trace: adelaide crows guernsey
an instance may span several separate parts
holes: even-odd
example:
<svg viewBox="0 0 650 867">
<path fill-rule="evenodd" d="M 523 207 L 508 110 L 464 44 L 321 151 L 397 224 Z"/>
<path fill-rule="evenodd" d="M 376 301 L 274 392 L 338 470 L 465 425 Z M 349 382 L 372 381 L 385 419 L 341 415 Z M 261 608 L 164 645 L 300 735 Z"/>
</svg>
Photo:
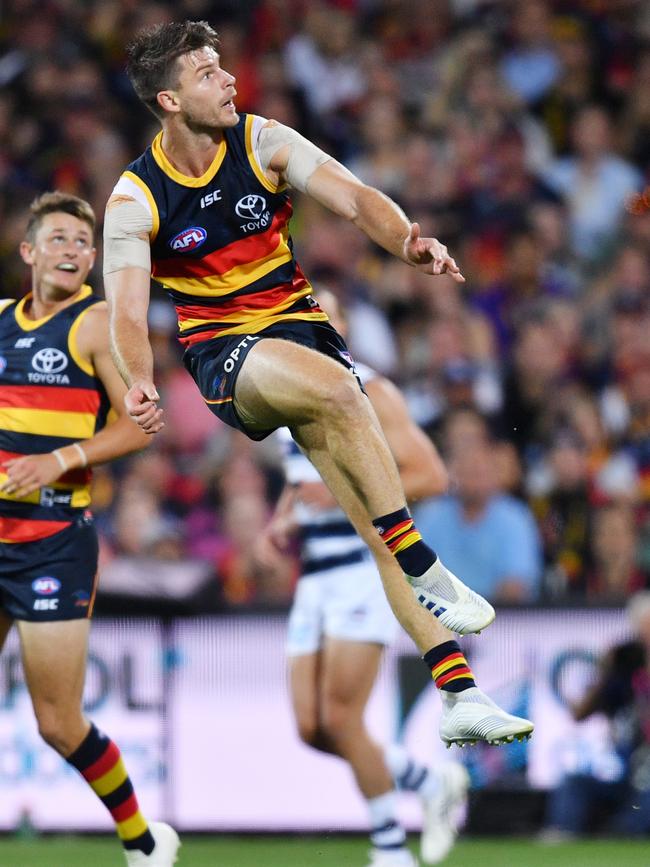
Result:
<svg viewBox="0 0 650 867">
<path fill-rule="evenodd" d="M 293 319 L 327 321 L 326 316 L 311 295 L 312 288 L 295 260 L 288 225 L 293 210 L 286 188 L 273 185 L 265 176 L 256 155 L 256 143 L 264 118 L 243 114 L 235 127 L 224 130 L 224 138 L 211 165 L 201 177 L 187 177 L 174 168 L 161 148 L 162 131 L 143 155 L 127 167 L 113 193 L 133 196 L 151 212 L 153 226 L 151 234 L 152 277 L 166 289 L 177 308 L 180 341 L 185 346 L 226 335 L 256 333 L 276 323 Z"/>
<path fill-rule="evenodd" d="M 90 362 L 79 354 L 76 339 L 78 329 L 87 310 L 102 300 L 93 295 L 90 286 L 84 286 L 76 302 L 51 316 L 38 320 L 30 320 L 23 312 L 29 295 L 18 302 L 10 301 L 0 308 L 0 463 L 11 458 L 48 452 L 91 437 L 105 425 L 111 401 Z M 56 482 L 22 498 L 0 491 L 0 543 L 30 542 L 53 535 L 68 526 L 90 502 L 90 468 L 70 470 Z M 7 478 L 0 465 L 0 484 Z"/>
</svg>

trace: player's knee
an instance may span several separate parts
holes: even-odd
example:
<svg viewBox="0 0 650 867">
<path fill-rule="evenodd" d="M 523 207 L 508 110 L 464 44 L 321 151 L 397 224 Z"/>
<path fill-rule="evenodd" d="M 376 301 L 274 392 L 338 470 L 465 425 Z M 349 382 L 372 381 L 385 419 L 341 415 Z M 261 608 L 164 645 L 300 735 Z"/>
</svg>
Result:
<svg viewBox="0 0 650 867">
<path fill-rule="evenodd" d="M 324 410 L 330 415 L 347 423 L 350 420 L 358 420 L 359 416 L 365 409 L 365 398 L 359 387 L 358 383 L 354 377 L 343 372 L 324 386 L 326 393 L 322 405 Z"/>
<path fill-rule="evenodd" d="M 303 717 L 297 719 L 297 729 L 300 740 L 307 745 L 312 747 L 317 748 L 320 740 L 320 732 L 319 727 L 315 719 Z"/>
<path fill-rule="evenodd" d="M 61 712 L 55 707 L 50 706 L 37 710 L 36 715 L 39 734 L 48 745 L 62 755 L 69 755 L 78 745 L 78 734 L 79 726 L 74 723 L 70 716 Z"/>
<path fill-rule="evenodd" d="M 324 736 L 333 744 L 338 744 L 347 737 L 354 726 L 356 722 L 356 709 L 349 703 L 340 699 L 333 698 L 325 701 L 323 708 L 321 726 Z"/>
</svg>

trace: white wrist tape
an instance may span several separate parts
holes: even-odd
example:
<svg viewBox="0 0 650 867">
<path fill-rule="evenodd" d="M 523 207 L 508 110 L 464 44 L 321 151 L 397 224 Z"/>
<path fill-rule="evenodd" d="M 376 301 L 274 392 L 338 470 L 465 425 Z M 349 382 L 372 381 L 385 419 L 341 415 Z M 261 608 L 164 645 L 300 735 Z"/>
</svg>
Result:
<svg viewBox="0 0 650 867">
<path fill-rule="evenodd" d="M 80 443 L 76 442 L 72 443 L 72 445 L 78 452 L 81 458 L 82 462 L 81 467 L 83 468 L 87 467 L 88 463 L 88 459 L 86 454 L 83 448 Z"/>
<path fill-rule="evenodd" d="M 59 449 L 55 449 L 52 453 L 57 460 L 61 468 L 62 472 L 67 472 L 68 468 L 67 462 L 65 460 Z"/>
<path fill-rule="evenodd" d="M 132 199 L 121 198 L 120 200 L 109 204 L 106 211 L 104 226 L 104 242 L 103 271 L 105 275 L 131 267 L 139 267 L 151 272 L 151 255 L 148 237 L 153 227 L 152 216 L 142 204 Z"/>
<path fill-rule="evenodd" d="M 260 131 L 258 141 L 258 152 L 263 172 L 268 169 L 272 159 L 277 152 L 285 146 L 289 146 L 289 156 L 286 168 L 283 173 L 291 186 L 305 193 L 309 178 L 319 166 L 333 158 L 291 128 L 279 123 L 268 126 L 263 126 Z"/>
</svg>

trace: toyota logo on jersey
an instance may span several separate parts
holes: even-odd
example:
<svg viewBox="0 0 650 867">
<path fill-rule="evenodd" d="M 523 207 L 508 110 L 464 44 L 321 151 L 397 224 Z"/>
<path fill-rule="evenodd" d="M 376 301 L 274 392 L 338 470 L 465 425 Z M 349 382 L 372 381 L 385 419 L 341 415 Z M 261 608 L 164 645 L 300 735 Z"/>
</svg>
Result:
<svg viewBox="0 0 650 867">
<path fill-rule="evenodd" d="M 207 238 L 207 232 L 203 227 L 195 226 L 184 230 L 171 239 L 169 245 L 174 251 L 181 252 L 189 252 L 197 248 L 203 244 Z"/>
<path fill-rule="evenodd" d="M 68 363 L 68 359 L 65 353 L 58 349 L 49 347 L 39 350 L 33 357 L 31 363 L 33 368 L 40 373 L 49 374 L 59 373 L 67 367 Z"/>
<path fill-rule="evenodd" d="M 261 218 L 267 206 L 264 197 L 254 194 L 250 194 L 241 198 L 237 203 L 235 207 L 236 214 L 242 219 L 251 220 L 256 220 Z"/>
</svg>

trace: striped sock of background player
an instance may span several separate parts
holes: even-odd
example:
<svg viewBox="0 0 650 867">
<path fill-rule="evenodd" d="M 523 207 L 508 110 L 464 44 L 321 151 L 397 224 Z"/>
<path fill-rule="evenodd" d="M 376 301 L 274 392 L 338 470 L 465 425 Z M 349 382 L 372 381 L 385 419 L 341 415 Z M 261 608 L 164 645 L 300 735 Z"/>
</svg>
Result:
<svg viewBox="0 0 650 867">
<path fill-rule="evenodd" d="M 412 577 L 418 577 L 424 574 L 437 560 L 437 555 L 423 540 L 414 523 L 407 507 L 376 519 L 372 522 L 381 537 L 391 552 L 396 558 L 403 572 Z"/>
<path fill-rule="evenodd" d="M 423 658 L 430 669 L 437 688 L 445 691 L 457 693 L 476 686 L 474 676 L 460 647 L 456 641 L 450 640 L 434 647 L 425 654 Z"/>
<path fill-rule="evenodd" d="M 386 764 L 394 780 L 398 790 L 414 792 L 425 800 L 433 796 L 439 788 L 439 781 L 435 773 L 425 765 L 412 758 L 407 750 L 400 744 L 390 744 L 384 752 Z"/>
<path fill-rule="evenodd" d="M 370 838 L 372 846 L 379 851 L 387 851 L 393 853 L 406 852 L 406 831 L 397 818 L 397 794 L 394 790 L 373 798 L 366 799 L 370 816 L 371 829 Z"/>
<path fill-rule="evenodd" d="M 91 729 L 82 744 L 65 760 L 77 769 L 110 812 L 116 825 L 116 831 L 125 849 L 131 850 L 139 849 L 146 855 L 150 854 L 155 846 L 155 841 L 139 808 L 138 802 L 119 749 L 115 743 L 91 724 Z"/>
</svg>

